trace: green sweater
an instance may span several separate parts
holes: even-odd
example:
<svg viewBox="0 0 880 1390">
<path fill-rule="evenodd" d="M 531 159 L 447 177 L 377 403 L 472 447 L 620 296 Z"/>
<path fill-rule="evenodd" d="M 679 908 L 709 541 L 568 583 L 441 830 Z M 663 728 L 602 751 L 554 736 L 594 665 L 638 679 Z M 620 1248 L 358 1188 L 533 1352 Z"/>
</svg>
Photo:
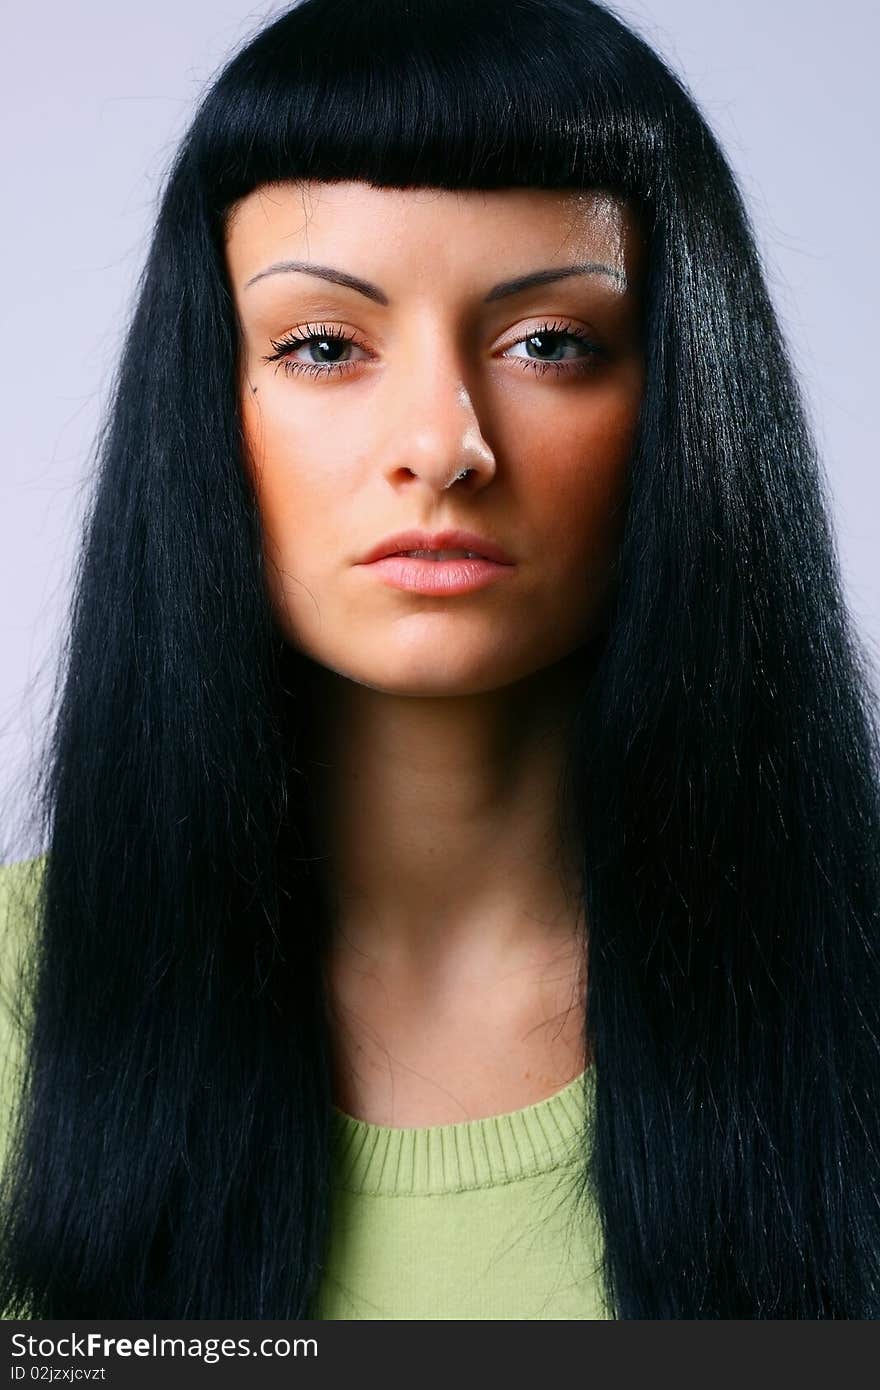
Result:
<svg viewBox="0 0 880 1390">
<path fill-rule="evenodd" d="M 333 1108 L 333 1154 L 330 1244 L 312 1316 L 322 1320 L 434 1320 L 438 1319 L 523 1320 L 602 1319 L 609 1316 L 603 1303 L 599 1275 L 601 1244 L 594 1208 L 575 1204 L 574 1190 L 581 1168 L 582 1125 L 593 1099 L 593 1067 L 547 1099 L 516 1111 L 475 1120 L 403 1130 L 367 1123 Z M 11 1086 L 22 1048 L 8 1013 L 7 995 L 15 973 L 15 948 L 23 933 L 13 920 L 11 890 L 27 865 L 0 867 L 0 1044 L 2 1048 L 2 1146 L 8 1129 Z"/>
<path fill-rule="evenodd" d="M 597 1268 L 599 1245 L 596 1219 L 578 1220 L 571 1190 L 579 1174 L 578 1144 L 585 1092 L 592 1096 L 593 1068 L 545 1100 L 514 1112 L 471 1121 L 422 1128 L 398 1129 L 370 1124 L 334 1110 L 335 1168 L 329 1258 L 314 1316 L 324 1319 L 603 1319 Z"/>
</svg>

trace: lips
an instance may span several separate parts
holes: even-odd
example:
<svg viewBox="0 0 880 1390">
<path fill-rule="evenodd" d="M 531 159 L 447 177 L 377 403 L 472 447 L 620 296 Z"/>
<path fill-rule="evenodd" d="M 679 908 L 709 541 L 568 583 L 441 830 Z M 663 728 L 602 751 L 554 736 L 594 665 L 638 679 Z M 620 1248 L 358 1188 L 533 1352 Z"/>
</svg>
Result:
<svg viewBox="0 0 880 1390">
<path fill-rule="evenodd" d="M 465 551 L 500 565 L 513 565 L 513 561 L 500 546 L 484 537 L 464 530 L 451 530 L 432 534 L 421 531 L 400 532 L 385 538 L 372 548 L 358 563 L 368 564 L 392 555 L 403 556 L 412 551 L 427 552 Z"/>
<path fill-rule="evenodd" d="M 475 551 L 449 549 L 440 551 L 422 550 L 417 550 L 402 552 L 403 557 L 423 559 L 437 562 L 442 561 L 462 559 L 486 559 Z"/>
<path fill-rule="evenodd" d="M 483 557 L 464 559 L 437 560 L 398 554 L 392 554 L 380 558 L 362 567 L 365 573 L 390 587 L 426 598 L 448 599 L 472 593 L 502 582 L 517 568 L 512 564 L 501 564 Z"/>
</svg>

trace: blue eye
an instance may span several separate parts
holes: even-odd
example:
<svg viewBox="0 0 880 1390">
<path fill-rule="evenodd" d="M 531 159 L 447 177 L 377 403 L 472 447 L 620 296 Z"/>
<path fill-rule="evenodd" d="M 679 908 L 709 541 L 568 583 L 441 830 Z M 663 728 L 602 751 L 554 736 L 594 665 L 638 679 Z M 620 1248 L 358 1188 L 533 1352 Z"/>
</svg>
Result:
<svg viewBox="0 0 880 1390">
<path fill-rule="evenodd" d="M 511 347 L 522 345 L 548 348 L 555 353 L 565 338 L 579 350 L 579 355 L 572 357 L 519 357 L 512 359 L 523 363 L 531 370 L 554 369 L 558 372 L 568 373 L 580 371 L 593 367 L 597 358 L 602 355 L 602 349 L 580 330 L 571 326 L 548 323 L 519 339 Z"/>
<path fill-rule="evenodd" d="M 355 364 L 348 360 L 340 361 L 331 356 L 330 361 L 300 362 L 291 355 L 305 344 L 317 346 L 318 351 L 332 353 L 342 345 L 357 346 L 353 338 L 337 330 L 324 325 L 314 326 L 307 325 L 301 330 L 295 330 L 277 342 L 273 338 L 272 343 L 275 352 L 262 358 L 265 362 L 278 361 L 288 374 L 305 373 L 315 376 L 322 376 L 343 371 Z"/>
<path fill-rule="evenodd" d="M 357 366 L 358 360 L 370 360 L 371 354 L 364 349 L 349 335 L 326 325 L 304 325 L 277 341 L 271 340 L 274 352 L 261 358 L 266 362 L 277 361 L 286 373 L 292 375 L 304 373 L 314 377 L 340 375 Z M 557 353 L 566 340 L 576 348 L 576 356 L 548 357 L 519 356 L 509 359 L 522 363 L 527 371 L 542 374 L 548 370 L 569 375 L 591 369 L 604 351 L 578 328 L 566 324 L 546 323 L 517 340 L 511 347 L 523 345 Z M 294 356 L 304 346 L 324 355 L 319 361 L 304 362 Z M 365 354 L 363 359 L 341 358 L 338 353 L 354 346 Z"/>
</svg>

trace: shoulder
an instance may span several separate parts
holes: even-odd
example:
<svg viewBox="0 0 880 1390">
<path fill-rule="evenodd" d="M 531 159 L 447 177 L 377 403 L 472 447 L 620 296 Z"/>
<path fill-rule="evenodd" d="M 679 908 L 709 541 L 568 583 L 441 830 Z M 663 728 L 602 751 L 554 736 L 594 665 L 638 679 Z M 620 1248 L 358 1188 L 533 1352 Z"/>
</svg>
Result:
<svg viewBox="0 0 880 1390">
<path fill-rule="evenodd" d="M 30 859 L 0 866 L 0 1065 L 8 1055 L 14 1034 L 20 1023 L 20 989 L 22 972 L 28 951 L 33 941 L 36 924 L 36 910 L 47 858 L 44 854 Z"/>
<path fill-rule="evenodd" d="M 29 886 L 38 887 L 48 858 L 48 854 L 44 853 L 35 857 L 10 863 L 0 864 L 0 904 L 5 904 L 9 895 L 14 895 Z"/>
<path fill-rule="evenodd" d="M 47 859 L 46 853 L 33 858 L 0 866 L 0 961 L 6 962 L 7 952 L 24 943 L 22 939 L 32 921 L 40 890 Z"/>
</svg>

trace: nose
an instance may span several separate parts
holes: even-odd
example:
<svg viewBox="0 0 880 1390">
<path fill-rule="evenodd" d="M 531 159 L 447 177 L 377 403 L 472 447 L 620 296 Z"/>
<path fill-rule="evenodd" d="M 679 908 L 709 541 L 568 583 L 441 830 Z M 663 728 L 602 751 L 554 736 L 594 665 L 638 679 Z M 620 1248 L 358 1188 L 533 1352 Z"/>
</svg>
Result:
<svg viewBox="0 0 880 1390">
<path fill-rule="evenodd" d="M 379 453 L 386 479 L 395 487 L 415 477 L 435 491 L 444 491 L 464 473 L 464 483 L 473 489 L 487 485 L 497 469 L 494 454 L 483 434 L 466 380 L 466 373 L 454 346 L 437 349 L 439 333 L 436 327 L 425 334 L 426 342 L 412 349 L 404 365 L 389 369 L 386 382 L 390 403 L 382 402 L 385 421 Z"/>
</svg>

